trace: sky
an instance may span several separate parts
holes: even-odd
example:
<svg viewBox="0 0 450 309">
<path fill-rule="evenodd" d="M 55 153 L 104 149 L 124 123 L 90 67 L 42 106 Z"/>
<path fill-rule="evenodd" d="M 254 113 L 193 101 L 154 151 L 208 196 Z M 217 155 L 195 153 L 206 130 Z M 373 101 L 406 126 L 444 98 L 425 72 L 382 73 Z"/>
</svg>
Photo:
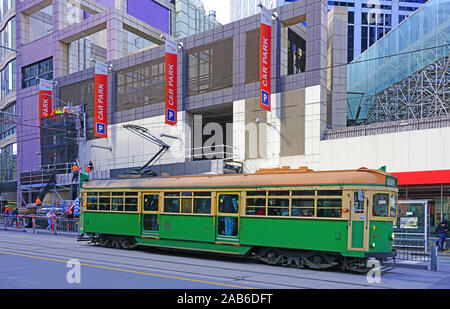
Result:
<svg viewBox="0 0 450 309">
<path fill-rule="evenodd" d="M 222 25 L 226 24 L 230 22 L 229 10 L 230 4 L 230 0 L 200 0 L 203 2 L 205 10 L 207 13 L 211 10 L 215 10 L 217 15 L 216 14 L 216 18 Z"/>
</svg>

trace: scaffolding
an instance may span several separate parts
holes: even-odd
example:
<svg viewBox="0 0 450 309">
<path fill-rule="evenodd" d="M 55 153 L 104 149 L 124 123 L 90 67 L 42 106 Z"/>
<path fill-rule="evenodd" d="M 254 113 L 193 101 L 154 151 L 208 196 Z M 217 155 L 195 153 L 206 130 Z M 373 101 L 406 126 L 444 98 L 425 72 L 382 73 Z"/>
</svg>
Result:
<svg viewBox="0 0 450 309">
<path fill-rule="evenodd" d="M 20 187 L 21 205 L 27 205 L 34 204 L 38 196 L 43 203 L 45 197 L 48 193 L 52 193 L 51 205 L 60 205 L 64 204 L 64 200 L 73 200 L 76 196 L 78 183 L 71 178 L 72 166 L 73 162 L 78 162 L 79 146 L 80 141 L 85 135 L 82 130 L 84 123 L 83 111 L 78 107 L 67 107 L 65 112 L 40 119 L 41 165 L 33 168 L 33 171 L 20 172 Z"/>
</svg>

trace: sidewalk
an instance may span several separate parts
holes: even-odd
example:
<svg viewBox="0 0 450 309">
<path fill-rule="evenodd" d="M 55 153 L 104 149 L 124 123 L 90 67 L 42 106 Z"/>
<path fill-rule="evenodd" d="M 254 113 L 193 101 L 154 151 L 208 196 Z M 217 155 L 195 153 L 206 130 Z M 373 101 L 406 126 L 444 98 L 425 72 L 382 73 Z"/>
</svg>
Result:
<svg viewBox="0 0 450 309">
<path fill-rule="evenodd" d="M 78 237 L 80 234 L 78 232 L 58 231 L 60 230 L 54 231 L 53 231 L 45 229 L 40 229 L 24 228 L 6 227 L 2 226 L 1 228 L 0 226 L 0 231 L 10 231 L 21 232 L 25 232 L 33 234 L 33 233 L 38 234 L 45 234 L 58 235 L 67 236 Z"/>
</svg>

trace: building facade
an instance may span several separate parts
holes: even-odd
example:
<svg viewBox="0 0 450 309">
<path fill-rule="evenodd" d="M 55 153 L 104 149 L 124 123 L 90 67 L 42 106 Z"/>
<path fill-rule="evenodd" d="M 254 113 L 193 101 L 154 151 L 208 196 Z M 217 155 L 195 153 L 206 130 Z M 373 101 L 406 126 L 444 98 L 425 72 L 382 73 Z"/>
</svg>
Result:
<svg viewBox="0 0 450 309">
<path fill-rule="evenodd" d="M 87 114 L 92 116 L 93 86 L 86 80 L 81 88 L 59 87 L 58 83 L 64 84 L 64 78 L 81 72 L 87 76 L 92 72 L 95 61 L 108 63 L 143 50 L 151 50 L 163 44 L 163 37 L 173 38 L 187 35 L 177 20 L 176 8 L 189 4 L 189 8 L 197 8 L 195 1 L 179 0 L 156 0 L 142 1 L 120 0 L 82 0 L 78 1 L 60 0 L 37 0 L 33 1 L 19 1 L 14 11 L 17 15 L 15 45 L 20 52 L 15 60 L 17 69 L 11 80 L 17 90 L 17 102 L 15 110 L 20 116 L 20 124 L 15 128 L 18 142 L 16 147 L 12 148 L 10 152 L 17 153 L 17 168 L 19 172 L 17 196 L 20 205 L 33 202 L 51 175 L 43 173 L 42 165 L 52 162 L 59 164 L 68 164 L 74 162 L 62 162 L 62 155 L 42 149 L 40 122 L 38 114 L 38 79 L 53 80 L 53 107 L 80 106 L 89 102 Z M 201 26 L 193 28 L 196 32 L 218 25 L 208 16 L 210 22 L 205 24 L 205 11 L 197 10 L 187 19 L 187 27 L 192 23 L 201 22 Z M 72 200 L 75 190 L 73 185 L 69 180 L 63 199 Z M 65 149 L 71 149 L 67 138 L 56 144 Z M 127 85 L 127 92 L 133 93 L 132 83 Z M 118 83 L 128 83 L 128 79 L 119 78 Z M 54 139 L 58 141 L 60 136 L 55 134 Z M 63 130 L 62 128 L 54 128 L 54 131 Z M 88 130 L 89 138 L 93 134 Z M 55 199 L 55 194 L 50 198 Z"/>
<path fill-rule="evenodd" d="M 16 48 L 16 7 L 15 0 L 2 0 L 0 3 L 0 44 L 2 47 L 0 49 L 0 121 L 0 204 L 6 201 L 11 202 L 15 202 L 16 198 L 17 180 L 17 139 L 16 130 L 18 117 L 16 115 L 16 59 L 17 55 Z"/>
<path fill-rule="evenodd" d="M 252 172 L 262 167 L 283 166 L 319 168 L 319 144 L 326 127 L 343 120 L 331 116 L 333 108 L 340 107 L 332 103 L 331 89 L 345 86 L 341 72 L 333 72 L 340 78 L 332 79 L 326 68 L 328 63 L 337 63 L 345 58 L 345 46 L 346 36 L 326 29 L 342 29 L 347 19 L 347 11 L 338 9 L 327 12 L 326 2 L 317 0 L 287 4 L 274 10 L 278 13 L 277 19 L 273 20 L 271 58 L 272 83 L 271 90 L 272 112 L 266 112 L 259 108 L 259 74 L 258 49 L 260 19 L 256 15 L 178 40 L 183 46 L 178 55 L 178 124 L 174 126 L 164 125 L 164 112 L 165 102 L 164 45 L 159 36 L 163 32 L 145 24 L 117 8 L 109 9 L 91 1 L 84 1 L 81 9 L 92 15 L 83 24 L 65 25 L 53 17 L 53 24 L 60 24 L 57 30 L 33 44 L 52 44 L 53 48 L 41 53 L 20 58 L 19 84 L 29 80 L 22 73 L 24 68 L 39 62 L 38 67 L 49 74 L 50 62 L 46 65 L 45 61 L 52 58 L 55 101 L 70 102 L 74 105 L 86 106 L 85 139 L 80 139 L 78 160 L 83 168 L 89 160 L 95 164 L 94 178 L 114 178 L 142 167 L 160 148 L 129 131 L 124 125 L 137 125 L 145 128 L 170 146 L 169 150 L 153 167 L 158 174 L 182 175 L 212 173 L 218 174 L 236 171 Z M 72 70 L 68 59 L 71 44 L 86 35 L 94 35 L 101 31 L 106 31 L 106 62 L 113 66 L 108 75 L 108 139 L 94 137 L 93 104 L 94 69 L 81 67 Z M 39 156 L 38 131 L 21 128 L 17 136 L 35 136 L 35 140 L 19 142 L 19 168 L 25 177 L 44 161 Z M 21 111 L 29 122 L 36 118 L 37 87 L 29 86 L 18 90 Z M 129 53 L 124 53 L 122 28 L 153 41 L 156 46 Z M 23 203 L 28 203 L 36 197 L 37 191 L 24 182 L 20 184 L 19 196 Z M 63 0 L 53 0 L 53 16 L 59 16 L 58 11 Z M 30 43 L 22 45 L 22 49 L 38 49 Z M 73 197 L 75 183 L 67 182 Z M 65 175 L 58 175 L 57 182 L 62 181 Z M 21 7 L 20 11 L 30 12 L 27 7 Z M 333 51 L 328 48 L 329 44 L 334 44 Z"/>
<path fill-rule="evenodd" d="M 400 23 L 421 6 L 427 0 L 394 0 L 390 1 L 374 0 L 350 0 L 346 1 L 328 1 L 328 10 L 335 6 L 340 6 L 347 7 L 348 11 L 347 40 L 347 62 L 349 63 L 391 30 L 394 27 Z M 287 0 L 265 0 L 261 1 L 253 0 L 249 1 L 231 0 L 230 11 L 230 17 L 232 21 L 251 16 L 259 12 L 257 5 L 261 2 L 266 8 L 273 8 L 282 6 L 289 2 L 294 2 L 298 0 L 285 1 Z"/>
</svg>

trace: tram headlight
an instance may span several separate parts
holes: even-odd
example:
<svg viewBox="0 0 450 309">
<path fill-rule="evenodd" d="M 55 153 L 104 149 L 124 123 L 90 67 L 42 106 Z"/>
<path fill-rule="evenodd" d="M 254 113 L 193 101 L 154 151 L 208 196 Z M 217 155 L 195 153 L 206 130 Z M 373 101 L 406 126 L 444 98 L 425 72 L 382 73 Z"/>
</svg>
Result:
<svg viewBox="0 0 450 309">
<path fill-rule="evenodd" d="M 375 242 L 372 243 L 372 248 L 375 248 Z"/>
<path fill-rule="evenodd" d="M 390 237 L 390 240 L 394 240 L 395 238 L 395 233 L 393 232 Z"/>
</svg>

